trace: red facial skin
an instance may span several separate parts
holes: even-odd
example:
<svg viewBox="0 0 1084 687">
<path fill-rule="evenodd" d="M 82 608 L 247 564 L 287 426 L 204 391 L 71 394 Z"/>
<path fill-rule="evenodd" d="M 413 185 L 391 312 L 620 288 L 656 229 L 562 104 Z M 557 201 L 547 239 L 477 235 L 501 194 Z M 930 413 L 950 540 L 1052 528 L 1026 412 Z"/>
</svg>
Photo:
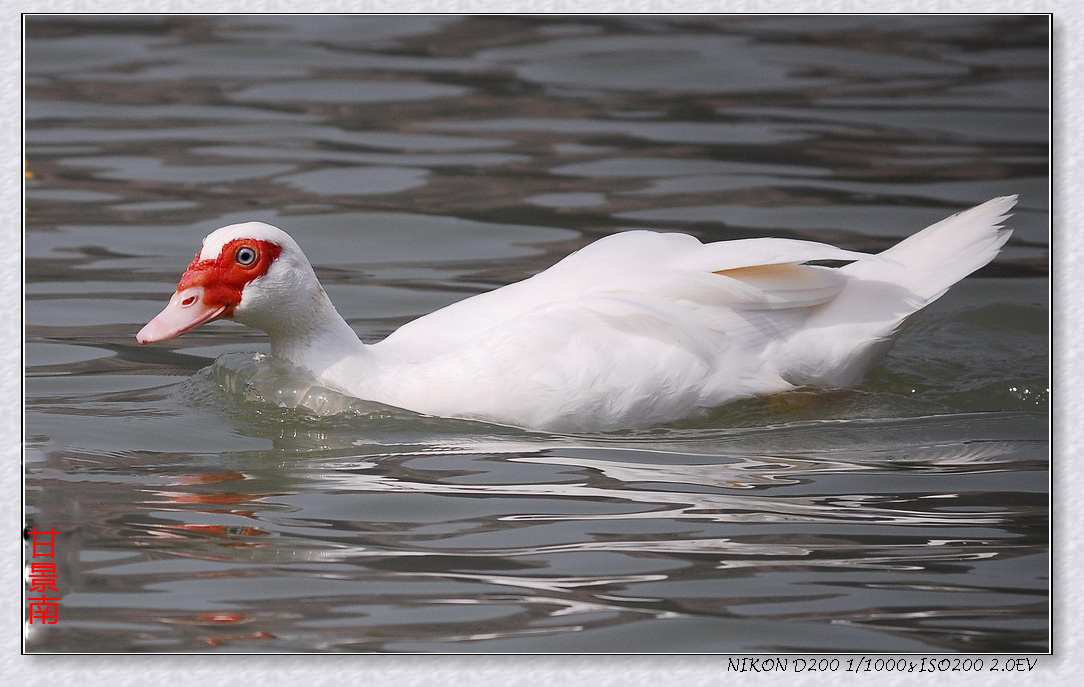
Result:
<svg viewBox="0 0 1084 687">
<path fill-rule="evenodd" d="M 199 260 L 199 252 L 182 276 L 177 287 L 178 292 L 197 286 L 203 286 L 203 303 L 212 307 L 226 306 L 226 310 L 218 317 L 231 317 L 234 309 L 240 302 L 243 289 L 250 282 L 264 275 L 281 252 L 281 247 L 269 241 L 242 238 L 232 240 L 225 244 L 215 259 Z M 256 251 L 256 259 L 248 265 L 240 264 L 236 258 L 240 249 L 246 247 Z"/>
<path fill-rule="evenodd" d="M 243 289 L 249 283 L 266 274 L 281 252 L 281 246 L 269 241 L 243 238 L 229 241 L 214 259 L 199 260 L 199 253 L 181 277 L 176 291 L 166 308 L 140 330 L 136 338 L 141 343 L 149 343 L 174 338 L 202 324 L 224 317 L 231 317 L 241 301 Z"/>
</svg>

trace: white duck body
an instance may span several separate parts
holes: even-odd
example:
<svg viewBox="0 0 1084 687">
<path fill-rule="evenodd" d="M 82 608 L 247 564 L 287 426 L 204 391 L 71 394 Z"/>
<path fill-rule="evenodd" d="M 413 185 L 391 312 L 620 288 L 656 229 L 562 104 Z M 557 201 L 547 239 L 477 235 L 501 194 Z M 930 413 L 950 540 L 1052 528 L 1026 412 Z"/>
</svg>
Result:
<svg viewBox="0 0 1084 687">
<path fill-rule="evenodd" d="M 813 242 L 764 238 L 704 244 L 689 235 L 633 231 L 602 238 L 531 278 L 465 300 L 408 323 L 379 343 L 364 345 L 335 310 L 297 244 L 281 230 L 262 223 L 235 224 L 212 232 L 178 289 L 177 301 L 191 272 L 222 257 L 223 249 L 246 237 L 282 248 L 263 274 L 244 284 L 237 304 L 192 324 L 163 329 L 151 321 L 137 337 L 142 343 L 167 338 L 224 315 L 269 333 L 272 354 L 312 373 L 321 383 L 356 397 L 432 415 L 473 419 L 545 430 L 607 430 L 648 426 L 677 420 L 741 397 L 780 392 L 799 386 L 854 386 L 890 345 L 904 321 L 965 276 L 992 260 L 1011 233 L 999 227 L 1016 197 L 993 200 L 934 225 L 876 256 Z M 823 260 L 851 262 L 840 269 L 803 264 Z"/>
</svg>

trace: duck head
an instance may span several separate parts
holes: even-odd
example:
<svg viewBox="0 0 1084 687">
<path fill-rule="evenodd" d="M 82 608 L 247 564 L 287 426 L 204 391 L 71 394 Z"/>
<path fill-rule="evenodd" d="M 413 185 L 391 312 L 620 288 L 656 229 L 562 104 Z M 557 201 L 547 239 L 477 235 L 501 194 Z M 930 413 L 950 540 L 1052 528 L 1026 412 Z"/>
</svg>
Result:
<svg viewBox="0 0 1084 687">
<path fill-rule="evenodd" d="M 280 325 L 282 317 L 305 307 L 305 301 L 326 298 L 307 259 L 295 241 L 280 229 L 260 222 L 249 222 L 220 228 L 206 237 L 200 250 L 181 278 L 167 306 L 138 332 L 136 340 L 143 344 L 171 339 L 206 323 L 223 318 L 229 318 L 265 331 Z"/>
</svg>

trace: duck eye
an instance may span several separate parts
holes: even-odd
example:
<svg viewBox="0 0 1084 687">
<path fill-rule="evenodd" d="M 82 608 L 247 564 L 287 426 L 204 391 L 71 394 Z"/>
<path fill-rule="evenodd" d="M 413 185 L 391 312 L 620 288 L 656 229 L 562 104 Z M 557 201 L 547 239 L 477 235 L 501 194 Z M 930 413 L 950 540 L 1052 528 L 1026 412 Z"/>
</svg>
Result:
<svg viewBox="0 0 1084 687">
<path fill-rule="evenodd" d="M 253 264 L 257 258 L 257 253 L 255 249 L 247 246 L 243 246 L 238 249 L 235 254 L 235 259 L 236 263 L 242 266 L 248 266 Z"/>
</svg>

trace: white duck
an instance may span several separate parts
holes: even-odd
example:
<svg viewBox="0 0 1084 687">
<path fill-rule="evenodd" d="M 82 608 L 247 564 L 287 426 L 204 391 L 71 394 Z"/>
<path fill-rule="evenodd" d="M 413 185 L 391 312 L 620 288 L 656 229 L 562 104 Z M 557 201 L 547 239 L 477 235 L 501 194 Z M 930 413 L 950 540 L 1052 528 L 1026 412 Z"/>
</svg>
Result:
<svg viewBox="0 0 1084 687">
<path fill-rule="evenodd" d="M 771 238 L 747 239 L 705 244 L 685 234 L 631 231 L 602 238 L 531 278 L 465 300 L 408 323 L 381 342 L 366 346 L 333 307 L 298 244 L 280 229 L 257 221 L 227 226 L 208 235 L 165 309 L 136 334 L 140 344 L 165 340 L 224 316 L 268 333 L 272 354 L 312 373 L 321 383 L 352 396 L 424 413 L 551 430 L 606 430 L 647 426 L 677 420 L 741 397 L 780 392 L 800 386 L 854 387 L 891 344 L 907 318 L 939 297 L 953 284 L 992 260 L 1011 234 L 1000 226 L 1017 197 L 1000 197 L 939 222 L 877 255 L 858 253 L 814 242 Z M 805 264 L 823 260 L 850 262 L 839 269 Z"/>
</svg>

